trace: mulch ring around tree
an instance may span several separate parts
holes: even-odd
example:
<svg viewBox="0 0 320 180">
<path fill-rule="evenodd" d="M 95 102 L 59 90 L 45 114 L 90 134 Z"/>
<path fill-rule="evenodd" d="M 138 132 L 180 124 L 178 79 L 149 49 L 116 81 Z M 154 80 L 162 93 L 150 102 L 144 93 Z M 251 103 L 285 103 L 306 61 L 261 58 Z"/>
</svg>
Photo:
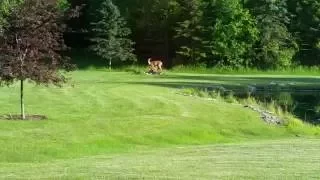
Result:
<svg viewBox="0 0 320 180">
<path fill-rule="evenodd" d="M 21 121 L 35 121 L 46 120 L 47 118 L 46 116 L 42 115 L 27 115 L 26 114 L 25 119 L 22 119 L 20 114 L 16 115 L 18 114 L 9 114 L 7 115 L 0 115 L 0 120 L 6 120 Z"/>
</svg>

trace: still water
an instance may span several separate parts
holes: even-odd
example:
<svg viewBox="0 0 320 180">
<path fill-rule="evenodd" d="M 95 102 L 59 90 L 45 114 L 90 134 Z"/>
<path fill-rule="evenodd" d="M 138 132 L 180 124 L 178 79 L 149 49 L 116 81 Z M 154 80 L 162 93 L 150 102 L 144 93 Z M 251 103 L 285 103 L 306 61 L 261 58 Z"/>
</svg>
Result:
<svg viewBox="0 0 320 180">
<path fill-rule="evenodd" d="M 269 103 L 273 101 L 278 105 L 280 105 L 283 109 L 288 111 L 293 114 L 300 119 L 307 122 L 314 124 L 320 124 L 320 90 L 307 90 L 293 91 L 287 90 L 283 91 L 265 90 L 261 90 L 250 93 L 236 92 L 233 94 L 238 98 L 246 98 L 250 95 L 261 102 Z"/>
</svg>

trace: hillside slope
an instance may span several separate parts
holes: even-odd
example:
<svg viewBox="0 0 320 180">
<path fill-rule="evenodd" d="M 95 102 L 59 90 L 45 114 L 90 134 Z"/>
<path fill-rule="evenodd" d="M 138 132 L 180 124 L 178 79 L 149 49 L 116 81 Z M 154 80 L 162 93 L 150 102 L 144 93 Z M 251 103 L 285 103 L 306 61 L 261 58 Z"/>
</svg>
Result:
<svg viewBox="0 0 320 180">
<path fill-rule="evenodd" d="M 43 162 L 61 159 L 69 159 L 95 155 L 137 151 L 147 149 L 192 145 L 201 145 L 232 142 L 244 142 L 253 140 L 291 138 L 296 136 L 315 135 L 319 134 L 319 128 L 308 126 L 301 123 L 294 126 L 271 126 L 264 123 L 260 118 L 258 114 L 240 106 L 219 101 L 208 101 L 200 98 L 183 96 L 176 93 L 181 86 L 172 86 L 172 82 L 188 84 L 193 83 L 182 79 L 141 75 L 134 75 L 130 73 L 94 71 L 79 71 L 72 74 L 73 79 L 71 83 L 62 88 L 48 87 L 40 87 L 30 84 L 26 88 L 26 110 L 28 114 L 40 114 L 47 115 L 49 119 L 44 121 L 0 121 L 0 163 L 31 162 Z M 1 114 L 5 114 L 18 112 L 19 102 L 19 86 L 9 88 L 3 87 L 0 92 Z M 214 77 L 205 83 L 214 83 Z"/>
</svg>

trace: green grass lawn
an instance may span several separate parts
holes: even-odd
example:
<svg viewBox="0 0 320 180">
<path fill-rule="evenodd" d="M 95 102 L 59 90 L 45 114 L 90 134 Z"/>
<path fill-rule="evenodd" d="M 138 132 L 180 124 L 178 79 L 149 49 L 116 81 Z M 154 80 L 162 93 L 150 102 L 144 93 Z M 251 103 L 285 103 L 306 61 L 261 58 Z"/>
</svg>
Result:
<svg viewBox="0 0 320 180">
<path fill-rule="evenodd" d="M 294 140 L 279 140 L 230 144 L 186 146 L 156 150 L 143 151 L 132 153 L 110 155 L 90 156 L 68 160 L 60 160 L 43 163 L 0 163 L 0 178 L 7 179 L 22 179 L 27 177 L 31 179 L 141 179 L 238 179 L 242 179 L 246 180 L 251 179 L 305 179 L 307 180 L 320 178 L 320 140 L 312 139 L 298 139 Z"/>
<path fill-rule="evenodd" d="M 251 178 L 258 177 L 303 177 L 303 169 L 310 173 L 308 177 L 318 177 L 319 168 L 315 163 L 319 162 L 320 152 L 314 149 L 319 149 L 319 141 L 313 138 L 320 137 L 320 128 L 294 121 L 287 126 L 273 126 L 265 124 L 260 118 L 258 114 L 235 104 L 230 104 L 220 101 L 207 101 L 201 98 L 184 96 L 177 94 L 180 87 L 191 86 L 225 84 L 241 86 L 252 83 L 267 83 L 271 81 L 295 81 L 297 86 L 304 86 L 319 83 L 320 79 L 316 77 L 268 76 L 253 77 L 247 76 L 231 76 L 180 74 L 171 73 L 161 76 L 135 75 L 131 73 L 95 71 L 79 71 L 72 73 L 72 82 L 63 88 L 47 87 L 39 87 L 28 83 L 26 89 L 26 110 L 28 114 L 40 114 L 48 116 L 49 120 L 41 121 L 0 121 L 0 178 L 65 178 L 86 178 L 94 176 L 106 176 L 124 178 L 139 178 L 143 177 L 154 179 L 187 177 L 191 179 L 195 177 L 213 179 L 210 177 L 247 177 Z M 1 107 L 0 114 L 17 113 L 19 109 L 19 86 L 1 88 L 0 95 Z M 245 164 L 253 171 L 246 171 Z"/>
</svg>

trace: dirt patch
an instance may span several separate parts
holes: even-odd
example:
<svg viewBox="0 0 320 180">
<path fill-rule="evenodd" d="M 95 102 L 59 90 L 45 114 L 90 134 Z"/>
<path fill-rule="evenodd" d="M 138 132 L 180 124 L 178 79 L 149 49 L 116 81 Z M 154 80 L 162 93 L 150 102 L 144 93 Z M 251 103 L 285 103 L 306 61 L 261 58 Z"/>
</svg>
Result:
<svg viewBox="0 0 320 180">
<path fill-rule="evenodd" d="M 21 120 L 26 121 L 33 121 L 46 120 L 47 118 L 46 116 L 42 115 L 26 115 L 25 119 L 22 119 L 20 113 L 19 115 L 15 114 L 10 114 L 6 115 L 0 115 L 0 120 L 14 120 L 19 121 L 19 120 L 23 121 Z"/>
</svg>

